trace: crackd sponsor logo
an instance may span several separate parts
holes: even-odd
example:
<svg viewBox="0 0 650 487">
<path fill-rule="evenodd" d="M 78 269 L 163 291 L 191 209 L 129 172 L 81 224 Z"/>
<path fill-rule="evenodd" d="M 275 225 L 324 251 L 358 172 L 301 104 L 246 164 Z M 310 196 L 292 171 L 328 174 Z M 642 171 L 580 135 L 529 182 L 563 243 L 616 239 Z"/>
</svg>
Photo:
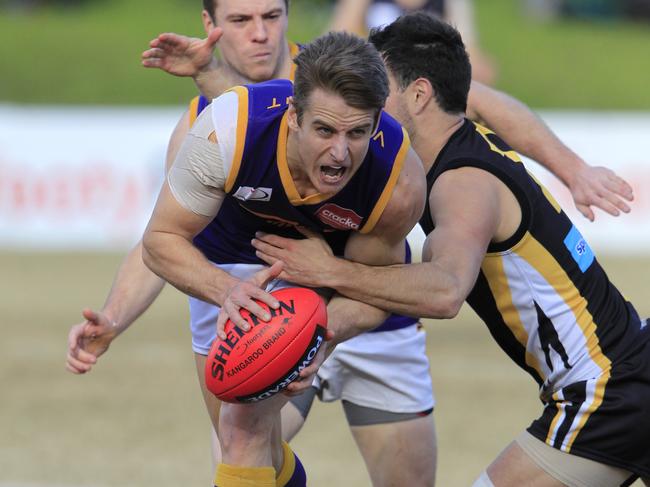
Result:
<svg viewBox="0 0 650 487">
<path fill-rule="evenodd" d="M 316 213 L 319 219 L 326 224 L 334 228 L 344 230 L 358 230 L 363 218 L 352 210 L 344 208 L 332 203 L 327 204 L 322 206 Z"/>
<path fill-rule="evenodd" d="M 278 381 L 265 389 L 253 395 L 236 397 L 237 401 L 244 403 L 254 403 L 268 398 L 285 389 L 288 385 L 299 377 L 301 371 L 311 364 L 321 346 L 324 340 L 325 327 L 317 326 L 316 331 L 312 340 L 304 355 L 298 361 L 294 366 L 290 368 L 286 375 Z"/>
<path fill-rule="evenodd" d="M 255 315 L 247 315 L 246 319 L 252 328 L 247 333 L 235 326 L 229 330 L 212 357 L 211 374 L 213 378 L 222 381 L 226 373 L 232 377 L 259 359 L 280 337 L 286 333 L 287 328 L 291 323 L 291 319 L 295 314 L 295 308 L 294 299 L 288 302 L 281 301 L 278 309 L 269 309 L 272 318 L 279 316 L 284 317 L 274 334 L 264 340 L 263 337 L 271 326 L 269 323 L 260 321 Z M 231 359 L 240 361 L 226 371 L 226 366 Z"/>
</svg>

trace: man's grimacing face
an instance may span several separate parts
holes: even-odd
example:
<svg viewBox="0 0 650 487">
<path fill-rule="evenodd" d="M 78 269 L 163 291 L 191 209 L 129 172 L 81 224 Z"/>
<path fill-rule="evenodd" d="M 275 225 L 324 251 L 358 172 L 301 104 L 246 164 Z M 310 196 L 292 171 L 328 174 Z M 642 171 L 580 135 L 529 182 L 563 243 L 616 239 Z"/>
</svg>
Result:
<svg viewBox="0 0 650 487">
<path fill-rule="evenodd" d="M 216 0 L 216 8 L 214 14 L 217 26 L 223 29 L 223 35 L 219 41 L 218 46 L 222 59 L 227 63 L 240 75 L 253 82 L 259 82 L 271 79 L 278 75 L 284 60 L 283 56 L 287 43 L 286 34 L 288 23 L 287 11 L 283 0 Z M 213 28 L 214 24 L 210 21 L 206 28 Z"/>
<path fill-rule="evenodd" d="M 294 108 L 289 111 L 289 127 L 296 139 L 301 166 L 297 169 L 320 194 L 337 193 L 348 183 L 363 161 L 367 153 L 371 136 L 376 125 L 376 114 L 374 110 L 359 109 L 349 106 L 341 96 L 316 87 L 310 95 L 299 124 Z"/>
</svg>

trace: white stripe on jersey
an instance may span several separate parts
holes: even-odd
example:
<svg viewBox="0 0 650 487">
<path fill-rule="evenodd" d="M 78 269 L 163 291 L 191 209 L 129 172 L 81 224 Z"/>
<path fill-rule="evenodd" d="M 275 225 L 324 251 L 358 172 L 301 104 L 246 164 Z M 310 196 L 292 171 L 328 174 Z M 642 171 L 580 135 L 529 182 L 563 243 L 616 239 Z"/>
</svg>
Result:
<svg viewBox="0 0 650 487">
<path fill-rule="evenodd" d="M 566 412 L 565 410 L 567 405 L 564 401 L 563 391 L 559 390 L 553 397 L 557 401 L 559 411 L 554 418 L 546 440 L 546 443 L 552 446 L 554 443 L 559 429 L 562 425 L 566 416 Z"/>
<path fill-rule="evenodd" d="M 511 287 L 514 304 L 518 309 L 530 340 L 526 346 L 537 358 L 545 377 L 555 390 L 575 382 L 599 376 L 603 372 L 599 365 L 593 361 L 589 355 L 586 337 L 579 325 L 573 310 L 547 280 L 523 258 L 515 253 L 504 257 L 504 269 Z M 545 355 L 541 344 L 537 311 L 531 297 L 551 321 L 566 352 L 571 369 L 566 369 L 560 354 L 550 346 L 549 351 L 553 372 L 548 368 Z"/>
<path fill-rule="evenodd" d="M 234 91 L 227 91 L 214 100 L 210 106 L 212 113 L 212 118 L 219 146 L 222 153 L 224 173 L 227 178 L 231 168 L 237 144 L 237 130 L 239 99 L 238 94 Z"/>
</svg>

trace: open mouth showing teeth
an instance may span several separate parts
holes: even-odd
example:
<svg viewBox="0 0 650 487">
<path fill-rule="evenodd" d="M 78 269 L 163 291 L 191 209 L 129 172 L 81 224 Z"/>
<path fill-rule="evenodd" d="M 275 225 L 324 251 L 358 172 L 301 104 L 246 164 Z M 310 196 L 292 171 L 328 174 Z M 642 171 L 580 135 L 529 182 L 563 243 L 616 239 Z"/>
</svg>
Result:
<svg viewBox="0 0 650 487">
<path fill-rule="evenodd" d="M 337 182 L 342 178 L 346 168 L 339 166 L 324 166 L 320 166 L 321 175 L 324 181 L 329 183 L 333 183 Z"/>
</svg>

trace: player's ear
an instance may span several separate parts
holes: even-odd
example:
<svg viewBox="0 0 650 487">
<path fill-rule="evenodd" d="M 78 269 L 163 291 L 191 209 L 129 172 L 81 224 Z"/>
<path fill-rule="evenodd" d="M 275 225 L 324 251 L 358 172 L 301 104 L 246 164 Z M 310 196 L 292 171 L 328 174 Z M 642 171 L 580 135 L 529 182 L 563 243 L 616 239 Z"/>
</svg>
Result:
<svg viewBox="0 0 650 487">
<path fill-rule="evenodd" d="M 293 101 L 293 97 L 288 97 L 287 100 L 288 105 L 287 116 L 287 122 L 289 129 L 295 131 L 299 129 L 299 123 L 297 111 Z"/>
<path fill-rule="evenodd" d="M 409 99 L 415 114 L 420 113 L 425 108 L 435 95 L 435 91 L 427 78 L 418 78 L 409 85 L 410 96 Z"/>
<path fill-rule="evenodd" d="M 202 21 L 204 28 L 206 34 L 209 34 L 216 26 L 215 22 L 212 17 L 208 11 L 204 9 L 202 12 Z"/>
</svg>

